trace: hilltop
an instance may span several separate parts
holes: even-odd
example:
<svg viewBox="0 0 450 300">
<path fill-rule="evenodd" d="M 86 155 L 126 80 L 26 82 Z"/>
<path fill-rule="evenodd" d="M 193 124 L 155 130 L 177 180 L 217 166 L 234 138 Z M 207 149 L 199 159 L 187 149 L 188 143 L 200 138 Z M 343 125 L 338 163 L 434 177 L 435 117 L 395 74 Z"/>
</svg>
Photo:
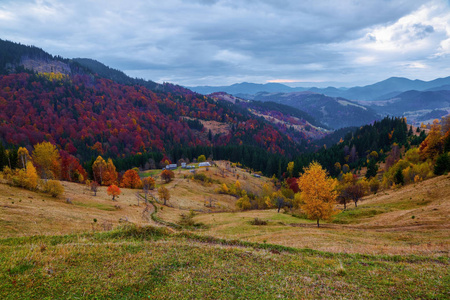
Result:
<svg viewBox="0 0 450 300">
<path fill-rule="evenodd" d="M 428 81 L 416 80 L 400 77 L 392 77 L 370 85 L 345 88 L 290 87 L 278 83 L 262 84 L 242 83 L 229 86 L 207 87 L 192 87 L 193 91 L 205 94 L 223 92 L 229 93 L 236 97 L 266 101 L 264 97 L 270 96 L 272 101 L 299 108 L 311 114 L 318 120 L 334 128 L 341 128 L 336 124 L 332 123 L 323 115 L 325 111 L 329 113 L 336 112 L 340 117 L 348 107 L 341 107 L 335 104 L 329 104 L 334 110 L 315 112 L 308 102 L 301 99 L 299 95 L 305 98 L 315 94 L 315 99 L 335 99 L 343 105 L 356 105 L 373 111 L 382 116 L 388 116 L 407 117 L 415 126 L 423 122 L 431 122 L 450 113 L 449 97 L 450 91 L 450 77 L 436 79 Z M 343 117 L 351 119 L 341 127 L 352 126 L 358 126 L 372 121 L 374 117 L 366 114 L 362 120 L 358 120 L 361 111 L 349 111 Z M 294 96 L 298 99 L 293 100 Z"/>
</svg>

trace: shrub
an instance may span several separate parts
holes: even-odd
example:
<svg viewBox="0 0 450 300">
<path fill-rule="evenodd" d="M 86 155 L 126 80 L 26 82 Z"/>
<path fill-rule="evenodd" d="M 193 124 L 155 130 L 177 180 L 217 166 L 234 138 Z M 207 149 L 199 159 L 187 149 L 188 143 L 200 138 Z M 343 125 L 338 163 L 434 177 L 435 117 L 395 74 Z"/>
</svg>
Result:
<svg viewBox="0 0 450 300">
<path fill-rule="evenodd" d="M 194 219 L 193 219 L 196 215 L 194 211 L 192 210 L 187 214 L 180 214 L 180 219 L 177 223 L 182 226 L 187 227 L 200 227 L 205 225 L 201 223 L 195 223 Z"/>
<path fill-rule="evenodd" d="M 44 192 L 49 194 L 53 197 L 57 197 L 64 193 L 64 188 L 59 181 L 55 180 L 48 180 L 45 184 L 44 182 L 43 190 Z"/>
<path fill-rule="evenodd" d="M 212 183 L 215 181 L 213 180 L 205 175 L 206 174 L 200 173 L 198 173 L 193 176 L 194 179 L 205 183 Z"/>
<path fill-rule="evenodd" d="M 175 176 L 175 174 L 170 170 L 163 170 L 160 175 L 161 179 L 165 181 L 167 183 L 169 183 Z"/>
<path fill-rule="evenodd" d="M 143 188 L 146 190 L 153 190 L 155 187 L 155 181 L 152 177 L 148 176 L 150 177 L 147 177 L 143 179 L 142 180 Z"/>
<path fill-rule="evenodd" d="M 376 194 L 378 191 L 380 186 L 380 182 L 378 181 L 376 177 L 373 177 L 369 182 L 370 191 L 374 194 Z"/>
<path fill-rule="evenodd" d="M 252 225 L 267 225 L 268 223 L 267 221 L 256 217 L 253 219 L 255 220 L 251 220 L 250 223 Z"/>
<path fill-rule="evenodd" d="M 237 200 L 236 205 L 239 209 L 244 210 L 252 209 L 251 208 L 251 203 L 249 198 L 245 193 L 245 195 Z"/>
</svg>

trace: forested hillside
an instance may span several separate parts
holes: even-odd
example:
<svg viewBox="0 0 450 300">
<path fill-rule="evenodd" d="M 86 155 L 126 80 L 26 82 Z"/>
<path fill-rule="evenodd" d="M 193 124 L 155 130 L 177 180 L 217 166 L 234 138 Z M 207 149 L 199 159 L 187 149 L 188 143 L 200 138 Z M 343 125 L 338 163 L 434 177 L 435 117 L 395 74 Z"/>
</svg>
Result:
<svg viewBox="0 0 450 300">
<path fill-rule="evenodd" d="M 387 118 L 357 129 L 348 129 L 336 132 L 329 141 L 323 140 L 313 144 L 307 141 L 322 134 L 314 126 L 324 126 L 314 118 L 300 110 L 272 102 L 237 101 L 233 103 L 200 95 L 179 86 L 168 84 L 161 85 L 127 77 L 124 73 L 107 67 L 95 61 L 86 59 L 67 60 L 49 55 L 38 48 L 3 42 L 2 53 L 10 53 L 10 63 L 3 62 L 2 68 L 7 74 L 0 75 L 0 139 L 6 148 L 25 147 L 31 152 L 32 146 L 48 140 L 70 155 L 77 157 L 88 169 L 98 155 L 113 159 L 119 170 L 124 170 L 134 167 L 144 167 L 149 160 L 177 161 L 181 159 L 193 159 L 202 154 L 214 158 L 234 161 L 270 176 L 281 177 L 289 161 L 295 161 L 295 173 L 299 172 L 313 160 L 318 161 L 333 175 L 337 174 L 336 164 L 347 165 L 352 169 L 366 166 L 368 154 L 372 151 L 380 152 L 379 160 L 384 159 L 383 153 L 387 152 L 394 143 L 401 145 L 417 145 L 424 139 L 424 135 L 417 137 L 401 118 Z M 334 99 L 317 94 L 302 94 L 286 95 L 260 95 L 265 101 L 284 96 L 295 105 L 301 105 L 313 112 L 334 120 L 342 127 L 349 121 L 345 116 L 352 108 L 364 113 L 361 119 L 377 117 L 366 108 L 343 99 Z M 64 64 L 69 74 L 33 71 L 35 66 L 44 67 L 48 64 L 52 67 L 55 62 Z M 33 59 L 32 69 L 25 70 L 22 64 L 25 59 Z M 214 130 L 214 125 L 223 129 Z"/>
<path fill-rule="evenodd" d="M 260 117 L 252 114 L 246 109 L 231 103 L 217 101 L 172 84 L 157 84 L 153 82 L 129 78 L 124 73 L 107 67 L 93 60 L 83 59 L 70 60 L 54 57 L 38 48 L 2 41 L 0 50 L 2 54 L 0 84 L 0 106 L 1 110 L 0 139 L 6 148 L 22 146 L 31 150 L 32 146 L 40 142 L 49 141 L 85 163 L 100 155 L 118 160 L 133 161 L 125 158 L 152 152 L 152 157 L 175 154 L 175 149 L 183 149 L 181 156 L 189 156 L 190 148 L 201 146 L 209 148 L 216 146 L 234 145 L 240 147 L 250 146 L 269 153 L 276 153 L 291 157 L 300 153 L 300 146 L 291 138 Z M 214 133 L 201 122 L 209 122 L 226 129 Z M 176 160 L 176 156 L 168 159 Z"/>
<path fill-rule="evenodd" d="M 254 118 L 246 111 L 237 112 L 231 105 L 216 102 L 203 96 L 191 93 L 180 96 L 174 96 L 169 93 L 157 94 L 141 86 L 121 85 L 105 79 L 98 79 L 85 75 L 66 76 L 59 74 L 32 74 L 21 73 L 1 76 L 0 81 L 0 102 L 2 123 L 0 127 L 0 137 L 5 143 L 24 146 L 47 140 L 57 144 L 71 153 L 76 153 L 85 158 L 95 154 L 105 154 L 113 156 L 134 154 L 146 151 L 164 151 L 176 145 L 190 146 L 215 144 L 219 145 L 248 143 L 252 143 L 272 152 L 284 153 L 289 147 L 294 148 L 294 144 L 268 124 Z M 184 117 L 228 123 L 232 129 L 226 134 L 213 137 L 209 140 L 197 130 L 191 129 Z"/>
</svg>

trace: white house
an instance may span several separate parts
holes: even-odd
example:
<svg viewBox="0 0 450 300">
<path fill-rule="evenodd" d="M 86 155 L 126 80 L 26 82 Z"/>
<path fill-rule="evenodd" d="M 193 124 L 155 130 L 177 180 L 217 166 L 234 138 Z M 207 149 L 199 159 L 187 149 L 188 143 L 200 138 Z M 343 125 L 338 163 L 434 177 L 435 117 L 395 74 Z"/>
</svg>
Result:
<svg viewBox="0 0 450 300">
<path fill-rule="evenodd" d="M 167 171 L 168 170 L 172 170 L 177 168 L 177 164 L 170 164 L 166 166 Z"/>
</svg>

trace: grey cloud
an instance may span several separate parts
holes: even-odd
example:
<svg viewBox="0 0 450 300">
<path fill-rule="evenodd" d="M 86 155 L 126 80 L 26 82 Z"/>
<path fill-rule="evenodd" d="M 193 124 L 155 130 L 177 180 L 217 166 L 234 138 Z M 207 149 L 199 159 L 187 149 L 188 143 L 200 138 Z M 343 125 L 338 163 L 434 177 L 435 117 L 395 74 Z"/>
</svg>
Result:
<svg viewBox="0 0 450 300">
<path fill-rule="evenodd" d="M 241 79 L 267 80 L 277 78 L 299 78 L 319 80 L 335 80 L 338 76 L 345 80 L 361 80 L 361 74 L 380 74 L 381 67 L 367 71 L 360 70 L 352 61 L 355 55 L 362 55 L 364 50 L 341 46 L 364 38 L 369 42 L 376 42 L 375 36 L 368 34 L 368 29 L 393 23 L 428 3 L 441 5 L 448 9 L 443 0 L 416 1 L 406 0 L 359 1 L 355 0 L 332 1 L 261 0 L 176 0 L 156 1 L 88 0 L 72 1 L 52 0 L 36 1 L 18 0 L 0 3 L 0 37 L 38 46 L 52 53 L 68 57 L 88 57 L 96 59 L 116 68 L 154 80 L 165 79 L 186 85 L 196 82 L 200 84 L 222 84 Z M 433 26 L 419 23 L 407 29 L 407 35 L 417 39 L 433 37 L 442 39 Z M 14 17 L 10 20 L 3 20 L 1 12 L 8 12 Z M 373 81 L 366 75 L 368 83 Z"/>
<path fill-rule="evenodd" d="M 416 24 L 414 24 L 413 27 L 414 34 L 417 38 L 422 39 L 434 32 L 434 27 L 430 25 Z"/>
</svg>

